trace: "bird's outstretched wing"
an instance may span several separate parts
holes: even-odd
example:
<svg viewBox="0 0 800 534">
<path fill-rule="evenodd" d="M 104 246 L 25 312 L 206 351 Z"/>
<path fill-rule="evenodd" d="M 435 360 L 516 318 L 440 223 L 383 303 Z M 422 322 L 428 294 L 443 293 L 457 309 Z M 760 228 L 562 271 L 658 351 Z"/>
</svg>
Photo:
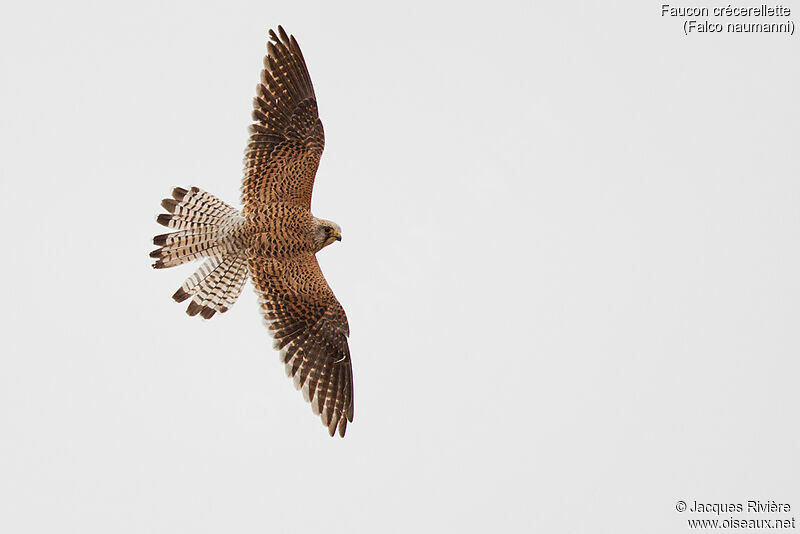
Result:
<svg viewBox="0 0 800 534">
<path fill-rule="evenodd" d="M 332 437 L 338 428 L 339 436 L 344 436 L 348 421 L 353 422 L 353 401 L 352 370 L 348 344 L 349 329 L 345 312 L 328 285 L 314 255 L 310 254 L 290 259 L 277 259 L 264 256 L 250 257 L 249 266 L 261 303 L 265 318 L 288 375 L 294 378 L 296 387 L 302 390 L 306 399 L 310 401 L 314 412 L 319 414 Z"/>
<path fill-rule="evenodd" d="M 242 201 L 246 211 L 261 203 L 281 201 L 295 203 L 310 209 L 314 178 L 324 147 L 324 134 L 322 124 L 318 117 L 317 104 L 311 80 L 301 51 L 294 37 L 288 36 L 280 25 L 277 36 L 271 29 L 268 50 L 254 102 L 253 123 L 250 127 L 251 134 L 245 158 L 246 169 L 242 190 Z"/>
</svg>

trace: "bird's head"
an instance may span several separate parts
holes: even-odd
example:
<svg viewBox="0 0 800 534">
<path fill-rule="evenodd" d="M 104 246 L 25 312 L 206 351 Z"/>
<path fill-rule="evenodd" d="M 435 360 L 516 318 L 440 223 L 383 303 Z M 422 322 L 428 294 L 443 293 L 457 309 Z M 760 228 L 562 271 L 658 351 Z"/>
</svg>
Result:
<svg viewBox="0 0 800 534">
<path fill-rule="evenodd" d="M 313 238 L 318 251 L 334 242 L 342 239 L 340 226 L 336 223 L 328 220 L 320 219 L 315 219 Z"/>
</svg>

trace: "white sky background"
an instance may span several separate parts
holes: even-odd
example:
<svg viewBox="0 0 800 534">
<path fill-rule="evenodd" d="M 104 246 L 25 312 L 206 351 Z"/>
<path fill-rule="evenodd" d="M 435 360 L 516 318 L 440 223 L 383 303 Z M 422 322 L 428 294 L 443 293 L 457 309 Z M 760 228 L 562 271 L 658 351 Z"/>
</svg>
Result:
<svg viewBox="0 0 800 534">
<path fill-rule="evenodd" d="M 5 300 L 0 368 L 0 531 L 9 533 L 504 532 L 688 532 L 674 501 L 737 502 L 772 499 L 791 504 L 800 518 L 798 404 L 800 293 L 800 71 L 798 35 L 683 35 L 680 19 L 661 18 L 658 2 L 317 3 L 260 1 L 219 3 L 19 3 L 5 9 L 1 24 L 0 217 L 4 231 Z M 319 254 L 320 264 L 349 316 L 355 380 L 355 419 L 344 440 L 331 438 L 286 377 L 260 318 L 251 285 L 228 313 L 208 321 L 188 317 L 169 297 L 194 267 L 155 271 L 149 267 L 158 203 L 176 185 L 202 187 L 237 206 L 247 127 L 268 29 L 281 24 L 298 38 L 311 72 L 327 137 L 312 204 L 315 214 L 342 224 L 344 240 Z"/>
</svg>

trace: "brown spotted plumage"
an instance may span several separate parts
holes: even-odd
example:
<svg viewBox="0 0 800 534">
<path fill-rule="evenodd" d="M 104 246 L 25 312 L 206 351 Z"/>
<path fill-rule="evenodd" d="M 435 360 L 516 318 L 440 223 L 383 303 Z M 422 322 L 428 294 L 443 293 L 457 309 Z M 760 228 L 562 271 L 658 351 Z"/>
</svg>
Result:
<svg viewBox="0 0 800 534">
<path fill-rule="evenodd" d="M 316 260 L 316 252 L 341 238 L 341 230 L 335 223 L 312 216 L 310 209 L 313 183 L 324 145 L 324 135 L 312 83 L 297 41 L 279 26 L 277 34 L 270 29 L 270 42 L 255 100 L 242 189 L 243 211 L 239 211 L 198 188 L 178 189 L 161 203 L 167 212 L 158 216 L 157 221 L 174 232 L 156 236 L 153 241 L 159 248 L 151 252 L 155 268 L 171 267 L 202 258 L 205 263 L 172 295 L 175 302 L 189 301 L 187 314 L 208 318 L 228 310 L 237 299 L 249 274 L 255 285 L 264 317 L 287 372 L 331 433 L 344 436 L 348 422 L 353 422 L 352 370 L 348 345 L 349 328 L 345 312 L 327 283 Z"/>
</svg>

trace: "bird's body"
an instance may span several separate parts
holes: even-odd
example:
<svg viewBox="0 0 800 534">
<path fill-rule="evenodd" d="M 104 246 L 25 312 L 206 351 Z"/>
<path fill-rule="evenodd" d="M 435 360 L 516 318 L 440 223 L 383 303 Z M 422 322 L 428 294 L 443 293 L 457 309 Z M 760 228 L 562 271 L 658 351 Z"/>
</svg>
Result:
<svg viewBox="0 0 800 534">
<path fill-rule="evenodd" d="M 290 258 L 298 255 L 317 252 L 313 239 L 314 218 L 309 210 L 292 204 L 281 202 L 265 204 L 264 209 L 256 212 L 252 211 L 246 215 L 247 233 L 253 236 L 252 245 L 254 252 L 273 258 Z"/>
<path fill-rule="evenodd" d="M 205 257 L 205 262 L 172 297 L 179 302 L 190 300 L 187 313 L 207 318 L 226 311 L 236 301 L 248 276 L 254 281 L 264 316 L 286 369 L 331 433 L 345 434 L 347 422 L 353 420 L 352 372 L 348 344 L 349 328 L 345 314 L 322 274 L 314 254 L 342 237 L 337 224 L 313 216 L 310 207 L 314 179 L 324 146 L 324 136 L 311 81 L 297 42 L 279 27 L 279 36 L 271 31 L 262 79 L 257 88 L 242 191 L 243 208 L 241 212 L 196 187 L 174 190 L 171 198 L 161 203 L 169 213 L 159 215 L 158 222 L 176 231 L 153 238 L 159 248 L 151 253 L 156 268 L 171 267 Z"/>
</svg>

